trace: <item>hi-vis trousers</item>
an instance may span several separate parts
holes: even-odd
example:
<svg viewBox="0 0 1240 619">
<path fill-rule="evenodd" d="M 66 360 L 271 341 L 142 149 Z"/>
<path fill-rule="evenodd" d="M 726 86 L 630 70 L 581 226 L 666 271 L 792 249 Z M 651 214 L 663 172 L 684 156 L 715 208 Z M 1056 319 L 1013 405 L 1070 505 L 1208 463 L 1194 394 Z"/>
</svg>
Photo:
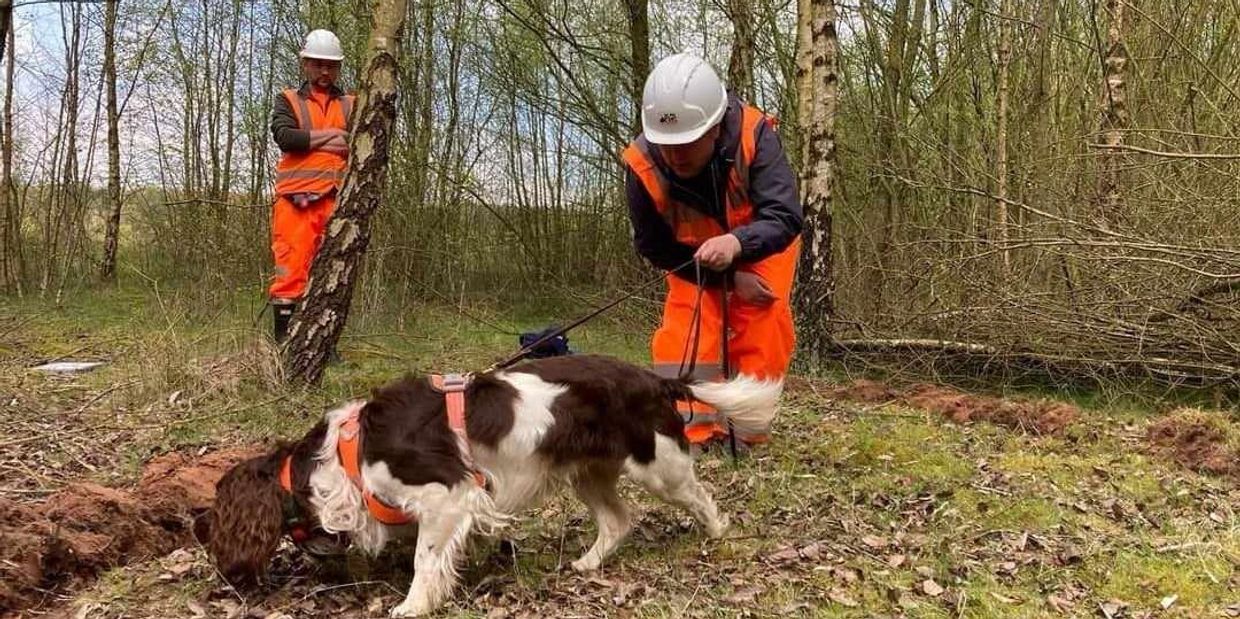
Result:
<svg viewBox="0 0 1240 619">
<path fill-rule="evenodd" d="M 783 251 L 755 263 L 738 266 L 738 270 L 751 272 L 762 278 L 778 299 L 770 305 L 763 307 L 743 302 L 736 294 L 730 294 L 727 305 L 730 336 L 728 342 L 729 368 L 733 375 L 745 375 L 755 379 L 783 381 L 789 366 L 795 345 L 795 333 L 790 305 L 792 288 L 800 249 L 799 239 Z M 667 278 L 668 288 L 661 324 L 652 339 L 652 356 L 656 373 L 666 377 L 674 377 L 690 364 L 688 357 L 693 352 L 694 311 L 699 290 L 696 284 L 670 274 Z M 722 289 L 706 289 L 702 296 L 701 323 L 694 377 L 703 380 L 722 380 L 722 338 L 723 308 Z M 727 428 L 723 427 L 715 410 L 697 401 L 678 403 L 678 408 L 686 422 L 686 435 L 691 443 L 700 443 L 727 436 Z M 751 444 L 764 442 L 769 438 L 765 435 L 738 436 L 738 440 Z"/>
</svg>

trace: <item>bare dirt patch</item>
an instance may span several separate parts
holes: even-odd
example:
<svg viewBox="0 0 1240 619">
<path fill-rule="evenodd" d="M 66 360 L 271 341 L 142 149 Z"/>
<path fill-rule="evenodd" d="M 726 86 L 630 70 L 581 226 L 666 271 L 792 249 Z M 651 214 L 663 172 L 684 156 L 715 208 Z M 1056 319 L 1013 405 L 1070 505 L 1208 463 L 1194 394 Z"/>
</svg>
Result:
<svg viewBox="0 0 1240 619">
<path fill-rule="evenodd" d="M 1057 434 L 1080 418 L 1080 411 L 1075 405 L 1051 400 L 1007 399 L 966 393 L 949 387 L 921 384 L 900 388 L 872 380 L 857 380 L 845 385 L 823 386 L 804 379 L 789 380 L 789 391 L 811 390 L 831 399 L 873 404 L 899 404 L 936 413 L 956 423 L 986 422 L 1040 434 Z"/>
<path fill-rule="evenodd" d="M 112 488 L 90 483 L 73 483 L 41 502 L 22 503 L 0 498 L 0 586 L 0 615 L 36 604 L 46 593 L 78 585 L 94 577 L 101 570 L 134 561 L 151 558 L 193 543 L 194 522 L 212 503 L 215 483 L 235 462 L 258 453 L 252 447 L 212 452 L 198 458 L 175 452 L 149 461 L 139 482 L 132 490 Z"/>
<path fill-rule="evenodd" d="M 1152 451 L 1161 456 L 1170 459 L 1191 470 L 1211 475 L 1240 478 L 1240 450 L 1231 444 L 1226 420 L 1219 415 L 1211 415 L 1205 412 L 1191 409 L 1180 409 L 1153 423 L 1148 427 L 1146 436 Z"/>
</svg>

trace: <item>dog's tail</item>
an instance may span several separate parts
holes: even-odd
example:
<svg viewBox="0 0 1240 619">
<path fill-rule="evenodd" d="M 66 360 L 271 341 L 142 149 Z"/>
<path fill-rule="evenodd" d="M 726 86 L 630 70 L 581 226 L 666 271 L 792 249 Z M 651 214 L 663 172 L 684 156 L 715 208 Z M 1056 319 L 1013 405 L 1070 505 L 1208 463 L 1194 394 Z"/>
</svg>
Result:
<svg viewBox="0 0 1240 619">
<path fill-rule="evenodd" d="M 776 406 L 783 389 L 783 380 L 760 380 L 744 374 L 727 382 L 693 381 L 667 378 L 664 382 L 664 391 L 669 399 L 678 400 L 696 399 L 718 410 L 724 419 L 730 421 L 734 429 L 742 435 L 761 435 L 768 434 L 776 413 Z"/>
</svg>

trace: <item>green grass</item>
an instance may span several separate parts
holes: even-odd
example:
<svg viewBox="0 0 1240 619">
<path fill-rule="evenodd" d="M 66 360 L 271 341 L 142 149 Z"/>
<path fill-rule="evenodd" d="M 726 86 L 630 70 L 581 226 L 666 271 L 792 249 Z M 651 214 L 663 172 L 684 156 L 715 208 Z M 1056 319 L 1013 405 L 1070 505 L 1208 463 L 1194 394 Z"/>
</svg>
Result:
<svg viewBox="0 0 1240 619">
<path fill-rule="evenodd" d="M 593 578 L 559 570 L 590 543 L 594 531 L 579 503 L 556 495 L 508 533 L 518 547 L 515 565 L 499 559 L 493 543 L 476 544 L 464 569 L 464 588 L 440 617 L 501 616 L 497 608 L 538 616 L 727 617 L 1060 617 L 1047 600 L 1053 595 L 1066 600 L 1065 616 L 1098 617 L 1098 604 L 1114 599 L 1129 604 L 1129 614 L 1209 618 L 1240 601 L 1240 492 L 1232 481 L 1200 476 L 1146 451 L 1142 430 L 1153 414 L 1148 407 L 1076 392 L 1075 401 L 1090 404 L 1080 422 L 1062 437 L 1038 437 L 988 425 L 955 426 L 924 412 L 897 407 L 872 408 L 791 393 L 770 446 L 741 464 L 712 453 L 697 468 L 735 524 L 727 540 L 710 542 L 679 513 L 625 486 L 639 526 L 609 565 Z M 0 389 L 22 402 L 2 423 L 31 425 L 24 432 L 61 432 L 105 426 L 140 429 L 94 438 L 94 430 L 37 444 L 21 456 L 35 468 L 45 465 L 50 487 L 81 477 L 116 483 L 132 480 L 143 462 L 159 452 L 297 437 L 333 402 L 357 396 L 405 371 L 457 371 L 481 368 L 516 349 L 516 336 L 499 332 L 535 329 L 585 310 L 581 307 L 507 307 L 483 299 L 460 306 L 438 303 L 406 308 L 359 307 L 339 347 L 345 362 L 329 367 L 322 387 L 309 390 L 285 388 L 264 339 L 270 324 L 254 291 L 238 290 L 184 296 L 147 286 L 81 294 L 57 308 L 32 300 L 0 302 Z M 408 586 L 408 556 L 399 554 L 374 562 L 355 559 L 247 597 L 248 606 L 303 617 L 350 613 L 376 603 L 382 615 Z M 222 616 L 227 598 L 200 552 L 194 572 L 170 581 L 157 560 L 115 569 L 76 595 L 75 605 L 99 604 L 92 617 L 188 617 L 191 602 Z M 652 316 L 635 311 L 589 324 L 573 335 L 574 348 L 644 361 Z M 69 353 L 111 361 L 99 371 L 67 379 L 33 375 L 28 365 Z M 26 487 L 35 482 L 2 468 L 0 487 Z M 947 590 L 937 597 L 922 591 L 928 578 Z M 1174 594 L 1177 603 L 1164 613 L 1159 602 Z M 498 330 L 462 315 L 461 310 L 498 326 Z M 1235 431 L 1235 420 L 1220 414 L 1219 421 Z"/>
</svg>

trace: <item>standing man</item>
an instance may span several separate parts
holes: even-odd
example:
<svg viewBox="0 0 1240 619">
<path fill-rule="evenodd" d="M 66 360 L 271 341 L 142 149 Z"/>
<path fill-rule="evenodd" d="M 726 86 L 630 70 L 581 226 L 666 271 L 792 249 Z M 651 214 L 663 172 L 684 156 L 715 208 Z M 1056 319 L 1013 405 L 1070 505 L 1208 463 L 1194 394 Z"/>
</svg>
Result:
<svg viewBox="0 0 1240 619">
<path fill-rule="evenodd" d="M 335 209 L 338 191 L 343 181 L 348 159 L 349 120 L 355 99 L 337 86 L 343 54 L 339 39 L 328 30 L 314 30 L 308 34 L 299 54 L 304 81 L 298 89 L 287 89 L 275 100 L 271 123 L 272 135 L 282 154 L 277 166 L 275 191 L 276 199 L 272 216 L 272 247 L 276 277 L 268 289 L 274 317 L 274 336 L 277 344 L 284 341 L 297 302 L 304 292 L 311 264 L 321 241 L 326 223 Z"/>
<path fill-rule="evenodd" d="M 703 59 L 683 52 L 666 58 L 655 67 L 645 83 L 642 105 L 643 132 L 621 155 L 627 169 L 626 188 L 637 252 L 657 267 L 668 271 L 668 290 L 661 323 L 653 337 L 652 350 L 656 373 L 674 377 L 694 365 L 694 376 L 705 380 L 741 375 L 755 380 L 755 396 L 774 407 L 796 343 L 790 304 L 803 220 L 795 177 L 787 161 L 772 118 L 727 93 L 716 72 Z M 729 435 L 714 411 L 695 401 L 678 404 L 685 419 L 687 439 L 698 449 Z M 766 441 L 767 435 L 736 436 L 744 446 Z M 724 328 L 728 330 L 727 359 L 722 358 Z M 705 289 L 697 312 L 699 276 Z"/>
</svg>

